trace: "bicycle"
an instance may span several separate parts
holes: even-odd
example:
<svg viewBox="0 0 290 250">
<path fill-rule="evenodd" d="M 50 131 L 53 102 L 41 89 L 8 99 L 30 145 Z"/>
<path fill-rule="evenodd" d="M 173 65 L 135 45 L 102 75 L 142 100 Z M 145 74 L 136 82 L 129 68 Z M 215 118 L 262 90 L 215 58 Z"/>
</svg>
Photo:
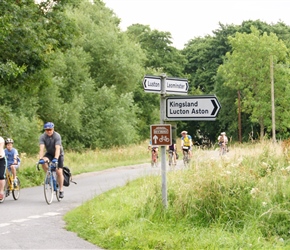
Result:
<svg viewBox="0 0 290 250">
<path fill-rule="evenodd" d="M 182 147 L 183 153 L 183 158 L 184 166 L 187 167 L 188 167 L 190 161 L 189 156 L 189 147 L 184 146 Z"/>
<path fill-rule="evenodd" d="M 227 145 L 224 143 L 219 143 L 220 149 L 220 153 L 219 154 L 221 155 L 225 155 L 227 151 Z"/>
<path fill-rule="evenodd" d="M 151 150 L 151 167 L 158 167 L 158 154 L 153 147 Z"/>
<path fill-rule="evenodd" d="M 171 167 L 172 166 L 176 166 L 176 162 L 173 162 L 174 157 L 173 150 L 168 150 L 169 158 L 169 166 Z"/>
<path fill-rule="evenodd" d="M 0 203 L 3 203 L 6 197 L 8 197 L 11 192 L 14 199 L 14 200 L 18 200 L 20 195 L 20 181 L 18 177 L 16 175 L 17 184 L 15 185 L 14 183 L 13 176 L 10 170 L 6 168 L 5 177 L 4 195 L 2 200 L 0 200 Z"/>
<path fill-rule="evenodd" d="M 48 169 L 45 175 L 44 182 L 44 193 L 45 199 L 48 205 L 52 203 L 53 199 L 53 193 L 55 192 L 56 197 L 59 202 L 61 201 L 61 198 L 59 196 L 59 190 L 57 176 L 56 172 L 57 164 L 50 161 L 46 161 L 46 162 L 48 165 Z M 39 163 L 37 163 L 37 167 L 38 171 L 40 170 L 39 165 Z"/>
</svg>

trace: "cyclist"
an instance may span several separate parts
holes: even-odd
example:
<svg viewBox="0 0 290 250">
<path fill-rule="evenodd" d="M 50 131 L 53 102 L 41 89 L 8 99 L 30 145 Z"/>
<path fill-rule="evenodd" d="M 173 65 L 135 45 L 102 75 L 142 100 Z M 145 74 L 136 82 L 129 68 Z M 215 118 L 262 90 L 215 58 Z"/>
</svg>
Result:
<svg viewBox="0 0 290 250">
<path fill-rule="evenodd" d="M 6 164 L 6 161 L 4 149 L 4 140 L 0 135 L 0 200 L 3 200 L 4 196 L 5 176 Z"/>
<path fill-rule="evenodd" d="M 152 146 L 152 144 L 151 140 L 149 141 L 148 150 L 151 151 L 151 161 L 155 160 L 153 159 L 153 156 L 156 156 L 154 157 L 155 159 L 156 162 L 158 158 L 158 146 Z"/>
<path fill-rule="evenodd" d="M 5 141 L 6 148 L 5 149 L 5 154 L 7 161 L 7 166 L 9 170 L 10 171 L 11 171 L 13 178 L 14 181 L 13 181 L 15 188 L 17 185 L 16 172 L 20 165 L 20 160 L 17 149 L 13 147 L 14 142 L 13 139 L 9 138 L 8 137 Z"/>
<path fill-rule="evenodd" d="M 221 154 L 224 147 L 224 152 L 226 152 L 226 146 L 228 142 L 228 139 L 225 132 L 221 132 L 221 133 L 218 137 L 218 143 L 220 147 L 220 152 Z"/>
<path fill-rule="evenodd" d="M 56 170 L 57 175 L 58 179 L 58 184 L 60 192 L 59 193 L 59 198 L 64 198 L 63 183 L 64 179 L 63 175 L 64 157 L 64 151 L 62 145 L 61 138 L 60 134 L 55 131 L 54 130 L 54 125 L 52 122 L 48 122 L 44 124 L 44 128 L 45 132 L 40 136 L 39 141 L 40 148 L 39 153 L 39 164 L 42 164 L 43 170 L 46 172 L 48 168 L 46 161 L 51 161 L 52 163 L 56 163 L 58 164 L 58 168 Z"/>
<path fill-rule="evenodd" d="M 184 149 L 182 148 L 184 147 L 188 147 L 189 157 L 190 160 L 192 156 L 192 152 L 191 151 L 193 143 L 192 142 L 192 138 L 190 135 L 189 136 L 187 131 L 182 131 L 181 134 L 182 135 L 181 140 L 181 149 Z M 184 155 L 184 151 L 182 150 L 183 152 Z"/>
<path fill-rule="evenodd" d="M 176 165 L 177 161 L 176 152 L 177 154 L 177 149 L 175 140 L 172 140 L 172 143 L 169 147 L 168 145 L 168 150 L 171 151 L 172 151 L 173 157 L 173 165 Z M 170 159 L 170 154 L 169 157 Z"/>
</svg>

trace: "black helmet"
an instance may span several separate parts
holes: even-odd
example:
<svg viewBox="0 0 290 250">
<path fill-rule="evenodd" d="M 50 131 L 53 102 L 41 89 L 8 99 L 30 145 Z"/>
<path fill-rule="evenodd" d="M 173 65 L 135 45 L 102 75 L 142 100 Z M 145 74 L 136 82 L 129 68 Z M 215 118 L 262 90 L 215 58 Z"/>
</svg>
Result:
<svg viewBox="0 0 290 250">
<path fill-rule="evenodd" d="M 13 144 L 14 143 L 13 139 L 9 138 L 8 137 L 5 141 L 5 145 L 8 145 L 6 144 L 12 143 Z"/>
</svg>

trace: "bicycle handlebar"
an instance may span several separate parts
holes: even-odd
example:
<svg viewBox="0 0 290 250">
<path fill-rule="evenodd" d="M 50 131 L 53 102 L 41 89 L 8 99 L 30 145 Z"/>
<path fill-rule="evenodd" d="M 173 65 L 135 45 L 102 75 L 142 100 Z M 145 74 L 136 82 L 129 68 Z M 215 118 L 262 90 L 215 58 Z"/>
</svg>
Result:
<svg viewBox="0 0 290 250">
<path fill-rule="evenodd" d="M 56 168 L 60 168 L 58 166 L 58 163 L 52 163 L 51 161 L 47 160 L 44 162 L 48 164 L 48 165 L 52 165 L 56 167 Z M 41 164 L 38 162 L 37 161 L 36 166 L 38 171 L 40 171 L 39 165 Z"/>
</svg>

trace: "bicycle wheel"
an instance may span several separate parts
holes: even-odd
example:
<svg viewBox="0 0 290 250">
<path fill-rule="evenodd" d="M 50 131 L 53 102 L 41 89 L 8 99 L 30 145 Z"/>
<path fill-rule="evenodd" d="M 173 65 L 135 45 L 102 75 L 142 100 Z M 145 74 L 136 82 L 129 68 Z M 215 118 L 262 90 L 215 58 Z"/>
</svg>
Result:
<svg viewBox="0 0 290 250">
<path fill-rule="evenodd" d="M 53 182 L 51 174 L 51 172 L 47 171 L 44 181 L 44 193 L 45 199 L 47 203 L 47 204 L 51 204 L 51 203 L 53 199 L 53 191 L 54 193 L 53 186 Z"/>
<path fill-rule="evenodd" d="M 59 188 L 58 184 L 57 175 L 55 171 L 53 174 L 53 178 L 55 179 L 56 183 L 56 188 L 55 193 L 56 197 L 59 202 L 61 201 L 61 198 L 59 196 Z"/>
<path fill-rule="evenodd" d="M 13 188 L 12 193 L 12 197 L 13 195 L 14 200 L 18 200 L 18 199 L 20 195 L 20 179 L 19 181 L 18 177 L 16 177 L 17 181 L 17 186 Z"/>
<path fill-rule="evenodd" d="M 188 156 L 188 152 L 186 151 L 184 151 L 184 157 L 183 158 L 184 166 L 187 167 L 189 162 Z"/>
<path fill-rule="evenodd" d="M 172 166 L 173 162 L 173 155 L 170 151 L 169 156 L 169 166 Z"/>
</svg>

